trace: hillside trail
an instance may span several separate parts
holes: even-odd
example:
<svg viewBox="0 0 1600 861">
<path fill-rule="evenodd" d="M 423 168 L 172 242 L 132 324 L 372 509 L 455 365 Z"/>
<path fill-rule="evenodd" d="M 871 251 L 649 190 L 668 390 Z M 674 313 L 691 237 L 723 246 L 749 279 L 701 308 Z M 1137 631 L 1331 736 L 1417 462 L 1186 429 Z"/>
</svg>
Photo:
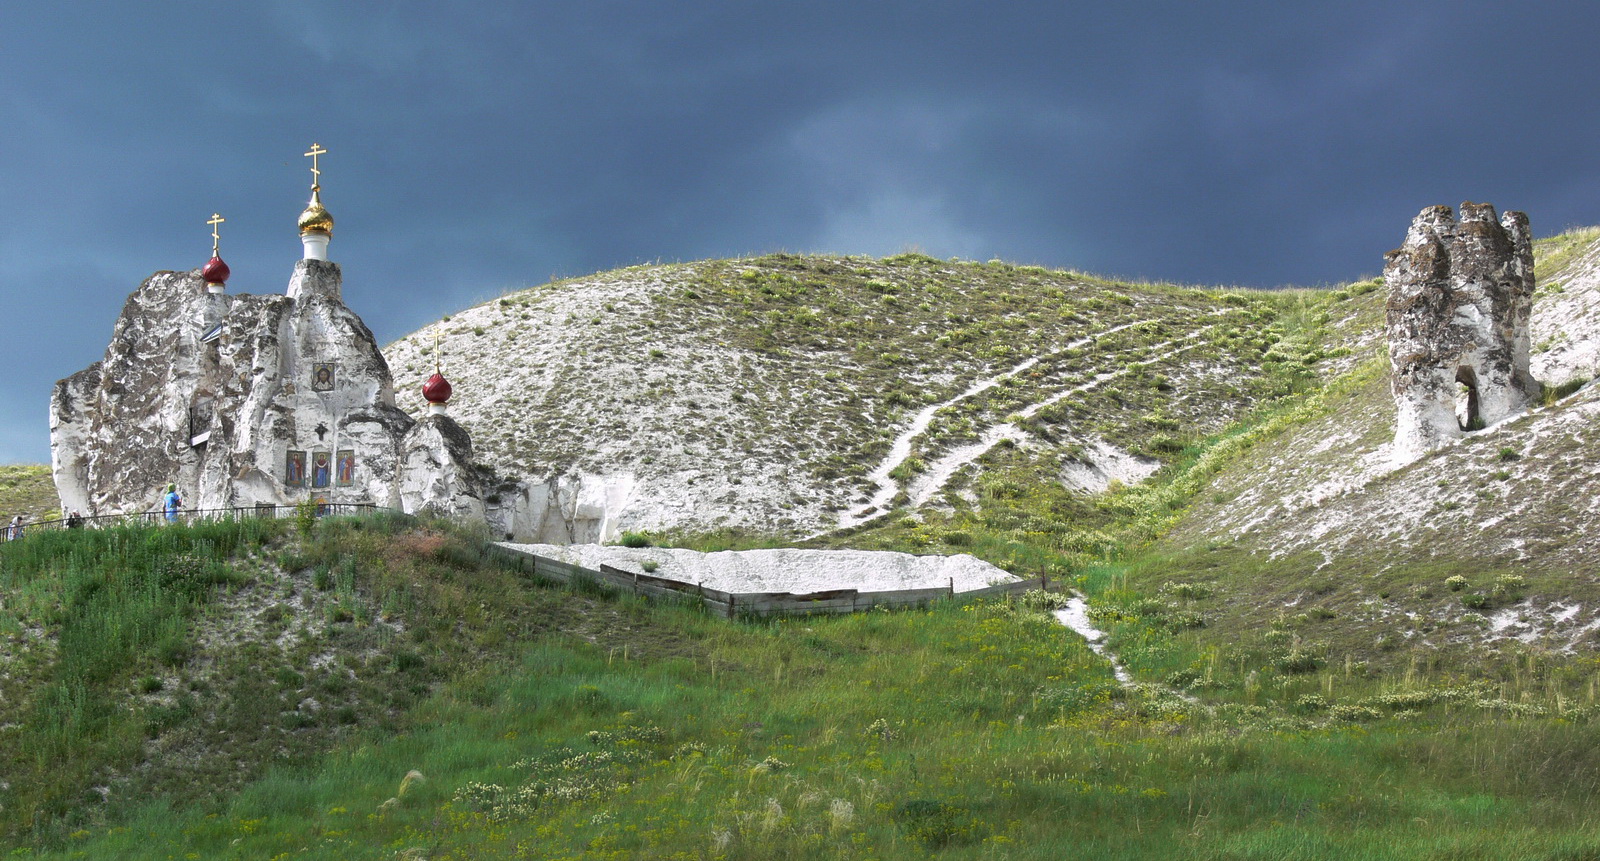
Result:
<svg viewBox="0 0 1600 861">
<path fill-rule="evenodd" d="M 1092 651 L 1109 662 L 1115 680 L 1125 689 L 1135 690 L 1158 691 L 1178 698 L 1207 712 L 1211 711 L 1210 707 L 1202 704 L 1199 698 L 1185 691 L 1165 684 L 1137 682 L 1126 668 L 1109 649 L 1104 642 L 1108 634 L 1095 627 L 1089 618 L 1087 601 L 1081 593 L 1073 592 L 1065 607 L 1051 612 L 1059 622 L 1084 638 Z"/>
<path fill-rule="evenodd" d="M 1028 438 L 1029 433 L 1010 421 L 987 428 L 977 442 L 953 449 L 929 466 L 923 473 L 912 480 L 907 492 L 913 507 L 920 507 L 932 499 L 959 470 L 976 460 L 1003 440 L 1019 443 Z M 1060 392 L 1020 410 L 1015 414 L 1024 420 L 1041 411 L 1069 397 L 1087 392 L 1131 372 L 1127 367 L 1119 370 L 1102 373 L 1082 384 Z M 1158 355 L 1151 361 L 1159 361 L 1181 354 L 1199 345 L 1191 343 Z M 1172 347 L 1175 341 L 1157 344 L 1155 348 Z"/>
<path fill-rule="evenodd" d="M 1096 628 L 1088 617 L 1088 609 L 1086 601 L 1082 595 L 1074 593 L 1064 608 L 1052 612 L 1055 618 L 1067 627 L 1084 638 L 1092 651 L 1109 661 L 1115 679 L 1125 687 L 1132 686 L 1134 681 L 1130 673 L 1105 646 L 1104 641 L 1106 633 Z"/>
<path fill-rule="evenodd" d="M 938 411 L 984 392 L 1033 367 L 1042 359 L 1036 355 L 1003 372 L 977 382 L 962 392 L 946 400 L 928 406 L 918 412 L 904 431 L 896 437 L 884 459 L 868 476 L 876 488 L 868 502 L 856 511 L 844 514 L 833 528 L 819 533 L 819 535 L 856 526 L 887 510 L 887 506 L 902 489 L 900 483 L 890 475 L 910 456 L 914 440 L 926 431 Z M 1062 347 L 1057 353 L 1086 346 L 1103 337 L 1152 321 L 1139 320 L 1117 326 L 1075 340 Z"/>
</svg>

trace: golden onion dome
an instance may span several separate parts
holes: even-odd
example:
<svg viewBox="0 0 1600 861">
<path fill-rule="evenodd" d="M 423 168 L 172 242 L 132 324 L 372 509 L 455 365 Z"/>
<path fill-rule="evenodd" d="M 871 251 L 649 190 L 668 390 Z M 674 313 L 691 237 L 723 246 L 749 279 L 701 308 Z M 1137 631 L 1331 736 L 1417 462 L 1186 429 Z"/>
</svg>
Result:
<svg viewBox="0 0 1600 861">
<path fill-rule="evenodd" d="M 320 200 L 320 187 L 314 186 L 309 204 L 299 217 L 298 226 L 301 235 L 317 233 L 331 235 L 334 224 L 334 219 Z"/>
</svg>

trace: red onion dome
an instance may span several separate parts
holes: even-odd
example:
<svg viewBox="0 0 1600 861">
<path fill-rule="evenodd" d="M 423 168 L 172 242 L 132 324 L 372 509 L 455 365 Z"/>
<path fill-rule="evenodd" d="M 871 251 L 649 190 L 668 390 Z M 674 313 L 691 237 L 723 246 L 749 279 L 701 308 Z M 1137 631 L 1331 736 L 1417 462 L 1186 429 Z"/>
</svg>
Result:
<svg viewBox="0 0 1600 861">
<path fill-rule="evenodd" d="M 423 397 L 432 404 L 446 404 L 450 398 L 452 393 L 452 387 L 442 374 L 435 372 L 424 384 L 422 388 Z"/>
<path fill-rule="evenodd" d="M 213 256 L 200 271 L 202 279 L 208 284 L 225 284 L 231 273 L 230 269 L 224 261 L 218 256 Z"/>
</svg>

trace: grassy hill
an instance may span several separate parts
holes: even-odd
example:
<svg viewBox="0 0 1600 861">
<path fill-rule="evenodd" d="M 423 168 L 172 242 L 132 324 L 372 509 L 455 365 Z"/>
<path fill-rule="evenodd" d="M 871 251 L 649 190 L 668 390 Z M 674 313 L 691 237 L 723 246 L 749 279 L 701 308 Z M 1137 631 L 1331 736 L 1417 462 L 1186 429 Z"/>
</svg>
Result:
<svg viewBox="0 0 1600 861">
<path fill-rule="evenodd" d="M 49 467 L 41 465 L 20 465 L 0 465 L 0 522 L 8 522 L 20 513 L 28 523 L 60 516 L 59 505 Z"/>
<path fill-rule="evenodd" d="M 716 619 L 686 608 L 530 581 L 494 564 L 481 534 L 405 517 L 36 534 L 1 548 L 0 829 L 21 857 L 238 858 L 1425 858 L 1570 859 L 1600 856 L 1591 803 L 1600 779 L 1592 523 L 1594 363 L 1600 336 L 1600 233 L 1585 231 L 1539 242 L 1535 374 L 1551 386 L 1544 407 L 1401 467 L 1383 457 L 1391 428 L 1378 283 L 1272 294 L 1135 285 L 1000 264 L 784 256 L 625 270 L 511 295 L 442 322 L 447 370 L 463 396 L 454 409 L 502 471 L 631 472 L 663 499 L 698 500 L 712 516 L 663 520 L 658 540 L 705 548 L 780 543 L 971 553 L 1019 573 L 1052 572 L 1081 589 L 1132 685 L 1048 613 L 1060 596 L 776 622 Z M 427 330 L 396 347 L 391 363 L 408 386 L 432 367 Z M 1113 477 L 1128 457 L 1149 468 L 1142 482 Z M 747 490 L 761 513 L 742 520 L 732 513 Z M 877 475 L 903 441 L 899 475 Z"/>
<path fill-rule="evenodd" d="M 1473 434 L 1412 464 L 1396 465 L 1385 448 L 1393 433 L 1394 410 L 1381 341 L 1357 354 L 1358 366 L 1306 406 L 1301 419 L 1245 453 L 1200 492 L 1132 580 L 1148 591 L 1171 579 L 1205 583 L 1215 621 L 1195 641 L 1266 648 L 1270 639 L 1291 639 L 1330 664 L 1426 665 L 1443 674 L 1468 674 L 1479 663 L 1550 662 L 1553 666 L 1582 665 L 1559 656 L 1592 654 L 1600 640 L 1600 540 L 1590 527 L 1600 509 L 1600 438 L 1593 430 L 1600 407 L 1600 389 L 1586 384 L 1596 369 L 1593 310 L 1600 293 L 1594 230 L 1544 240 L 1535 247 L 1540 287 L 1534 311 L 1534 374 L 1546 384 L 1544 403 L 1530 413 Z"/>
<path fill-rule="evenodd" d="M 1114 282 L 1072 272 L 904 255 L 883 259 L 785 255 L 632 268 L 515 292 L 455 315 L 386 347 L 403 407 L 421 409 L 420 384 L 433 369 L 436 340 L 457 393 L 451 413 L 473 433 L 477 454 L 512 477 L 587 476 L 625 491 L 622 528 L 691 531 L 731 528 L 794 537 L 853 524 L 898 504 L 899 493 L 926 503 L 968 496 L 982 470 L 981 455 L 1001 445 L 1045 451 L 1088 487 L 1147 475 L 1191 440 L 1228 426 L 1262 401 L 1303 386 L 1323 354 L 1308 294 L 1217 291 Z"/>
</svg>

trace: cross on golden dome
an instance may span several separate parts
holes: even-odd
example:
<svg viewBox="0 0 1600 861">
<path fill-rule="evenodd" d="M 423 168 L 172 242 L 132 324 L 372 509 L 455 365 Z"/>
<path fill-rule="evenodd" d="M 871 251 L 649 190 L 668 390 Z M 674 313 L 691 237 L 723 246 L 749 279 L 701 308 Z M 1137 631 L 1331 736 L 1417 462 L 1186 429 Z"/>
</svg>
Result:
<svg viewBox="0 0 1600 861">
<path fill-rule="evenodd" d="M 299 218 L 298 225 L 302 237 L 310 235 L 330 235 L 334 224 L 333 218 L 320 201 L 320 170 L 318 164 L 318 156 L 329 152 L 314 141 L 310 150 L 303 155 L 313 159 L 312 171 L 313 177 L 310 202 Z M 319 257 L 315 259 L 326 259 Z"/>
<path fill-rule="evenodd" d="M 313 175 L 313 190 L 320 189 L 320 171 L 318 168 L 318 156 L 329 152 L 325 149 L 320 147 L 320 144 L 314 142 L 311 147 L 310 151 L 306 152 L 304 156 L 313 158 L 313 164 L 311 168 Z"/>
</svg>

